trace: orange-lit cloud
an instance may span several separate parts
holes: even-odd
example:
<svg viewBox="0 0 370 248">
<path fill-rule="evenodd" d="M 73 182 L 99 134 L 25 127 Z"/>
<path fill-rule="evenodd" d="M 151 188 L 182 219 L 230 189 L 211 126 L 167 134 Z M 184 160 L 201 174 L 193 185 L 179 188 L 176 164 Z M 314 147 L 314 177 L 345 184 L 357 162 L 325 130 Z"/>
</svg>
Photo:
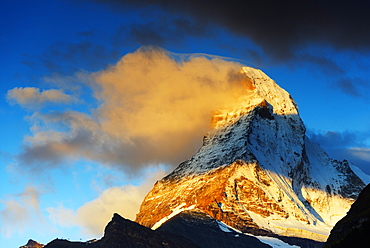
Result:
<svg viewBox="0 0 370 248">
<path fill-rule="evenodd" d="M 114 66 L 102 72 L 95 74 L 95 79 L 101 90 L 96 93 L 96 97 L 103 102 L 98 111 L 101 121 L 102 129 L 111 136 L 135 148 L 136 161 L 140 163 L 148 163 L 155 160 L 171 163 L 179 162 L 178 157 L 187 158 L 199 145 L 203 136 L 209 128 L 212 112 L 234 103 L 239 94 L 244 93 L 241 82 L 238 77 L 242 65 L 216 58 L 196 57 L 187 61 L 178 62 L 163 50 L 153 49 L 147 50 L 143 49 L 125 56 Z"/>
<path fill-rule="evenodd" d="M 19 157 L 24 164 L 59 164 L 67 157 L 82 157 L 100 162 L 109 165 L 122 165 L 125 170 L 135 172 L 148 165 L 162 163 L 176 165 L 189 157 L 200 147 L 203 135 L 209 130 L 212 112 L 221 108 L 233 106 L 240 95 L 249 93 L 242 81 L 240 71 L 243 65 L 220 58 L 206 55 L 198 56 L 172 54 L 164 50 L 155 48 L 141 48 L 135 52 L 126 55 L 116 64 L 107 69 L 87 76 L 93 83 L 94 97 L 98 99 L 100 104 L 96 109 L 91 109 L 92 115 L 84 114 L 76 111 L 54 112 L 45 113 L 37 112 L 28 119 L 34 122 L 33 135 L 24 139 L 28 142 L 24 147 L 24 151 Z M 57 129 L 58 123 L 62 128 L 62 132 Z"/>
<path fill-rule="evenodd" d="M 39 107 L 43 104 L 48 103 L 70 103 L 75 100 L 72 96 L 66 94 L 61 90 L 54 89 L 44 90 L 40 92 L 40 89 L 33 87 L 17 87 L 8 91 L 7 96 L 7 100 L 12 104 L 18 104 L 26 108 L 33 109 Z"/>
</svg>

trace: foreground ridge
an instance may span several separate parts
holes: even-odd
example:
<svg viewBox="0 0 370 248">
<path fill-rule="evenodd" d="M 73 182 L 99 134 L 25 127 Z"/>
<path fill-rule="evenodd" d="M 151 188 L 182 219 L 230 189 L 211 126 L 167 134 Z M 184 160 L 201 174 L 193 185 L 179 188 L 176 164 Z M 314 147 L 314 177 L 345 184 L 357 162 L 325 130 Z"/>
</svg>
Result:
<svg viewBox="0 0 370 248">
<path fill-rule="evenodd" d="M 180 236 L 167 235 L 167 234 L 154 231 L 122 217 L 118 214 L 114 214 L 112 219 L 106 227 L 103 238 L 99 240 L 93 240 L 85 242 L 71 242 L 67 240 L 60 239 L 56 239 L 46 245 L 45 248 L 77 248 L 84 247 L 99 248 L 128 248 L 132 247 L 151 248 L 159 248 L 163 247 L 174 248 L 199 248 L 196 244 Z"/>
<path fill-rule="evenodd" d="M 240 235 L 237 232 L 230 230 L 226 232 L 219 228 L 219 224 L 212 218 L 202 213 L 196 213 L 196 221 L 192 221 L 191 217 L 195 213 L 190 213 L 184 216 L 180 221 L 176 218 L 162 227 L 161 230 L 153 230 L 126 219 L 115 213 L 105 229 L 105 233 L 103 238 L 99 240 L 93 240 L 86 242 L 71 242 L 67 240 L 55 239 L 44 247 L 46 248 L 78 248 L 82 247 L 99 248 L 183 248 L 206 248 L 210 247 L 221 248 L 227 247 L 232 248 L 265 248 L 272 247 L 259 241 L 257 238 L 244 235 Z"/>
<path fill-rule="evenodd" d="M 213 129 L 205 135 L 203 145 L 193 157 L 182 163 L 171 173 L 156 183 L 143 202 L 136 220 L 140 224 L 155 229 L 159 227 L 169 219 L 186 210 L 197 209 L 207 214 L 213 218 L 241 231 L 258 235 L 296 237 L 325 242 L 331 229 L 340 218 L 344 216 L 360 192 L 366 185 L 352 170 L 350 162 L 333 160 L 316 144 L 311 142 L 305 134 L 306 129 L 298 113 L 297 105 L 289 94 L 261 71 L 245 66 L 241 71 L 245 83 L 251 91 L 245 96 L 238 99 L 234 109 L 224 109 L 215 113 L 212 122 Z"/>
<path fill-rule="evenodd" d="M 356 247 L 368 247 L 370 242 L 369 232 L 370 230 L 370 185 L 367 185 L 365 189 L 361 192 L 358 198 L 352 206 L 344 218 L 339 221 L 334 227 L 331 231 L 330 235 L 326 243 L 325 248 L 341 248 L 352 247 L 355 243 Z"/>
</svg>

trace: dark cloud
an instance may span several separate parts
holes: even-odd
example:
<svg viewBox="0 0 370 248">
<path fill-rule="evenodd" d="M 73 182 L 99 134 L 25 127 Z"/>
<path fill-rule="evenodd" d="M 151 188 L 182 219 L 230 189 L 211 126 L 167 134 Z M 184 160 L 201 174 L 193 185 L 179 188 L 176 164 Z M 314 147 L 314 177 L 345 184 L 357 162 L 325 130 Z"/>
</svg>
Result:
<svg viewBox="0 0 370 248">
<path fill-rule="evenodd" d="M 49 72 L 64 74 L 70 74 L 82 68 L 89 71 L 97 71 L 116 61 L 129 50 L 134 50 L 143 45 L 154 45 L 177 51 L 188 51 L 197 43 L 197 48 L 203 52 L 210 52 L 209 47 L 216 47 L 228 52 L 228 56 L 246 58 L 259 67 L 268 67 L 270 63 L 279 63 L 283 62 L 295 66 L 301 66 L 312 65 L 320 74 L 340 76 L 342 78 L 330 79 L 337 82 L 337 87 L 345 93 L 357 97 L 362 88 L 355 80 L 345 78 L 346 70 L 343 63 L 338 63 L 336 53 L 340 51 L 361 51 L 362 55 L 370 51 L 370 34 L 367 30 L 365 23 L 370 23 L 369 2 L 356 0 L 345 4 L 340 2 L 322 1 L 274 1 L 270 0 L 254 1 L 240 1 L 236 0 L 226 1 L 206 1 L 130 0 L 80 0 L 83 4 L 89 1 L 94 1 L 111 7 L 115 14 L 130 14 L 131 18 L 119 28 L 117 22 L 112 26 L 115 31 L 93 29 L 79 32 L 73 36 L 77 41 L 73 42 L 58 42 L 48 47 L 44 53 L 38 57 L 25 56 L 23 63 L 37 72 L 41 67 Z M 323 54 L 319 51 L 309 49 L 316 44 L 330 47 L 333 54 Z M 368 62 L 362 63 L 356 58 L 354 62 L 362 66 Z M 207 41 L 201 45 L 205 38 Z M 243 45 L 241 40 L 246 41 Z"/>
<path fill-rule="evenodd" d="M 338 54 L 342 52 L 354 52 L 362 55 L 370 53 L 370 34 L 367 30 L 366 23 L 370 23 L 370 2 L 358 0 L 347 2 L 321 1 L 317 0 L 311 1 L 275 1 L 271 0 L 249 1 L 232 0 L 227 2 L 218 0 L 208 1 L 189 0 L 185 1 L 153 0 L 90 0 L 110 6 L 113 11 L 125 13 L 133 9 L 142 13 L 140 17 L 143 22 L 122 28 L 124 35 L 117 35 L 120 44 L 125 44 L 121 41 L 131 41 L 143 45 L 151 44 L 166 47 L 170 49 L 184 48 L 184 41 L 189 37 L 195 37 L 200 38 L 192 42 L 198 42 L 203 38 L 207 38 L 208 45 L 225 49 L 235 55 L 250 59 L 254 65 L 265 67 L 277 63 L 285 63 L 293 67 L 309 65 L 315 69 L 315 74 L 329 76 L 331 82 L 335 81 L 335 87 L 348 95 L 358 97 L 363 87 L 346 77 L 347 72 L 343 63 L 338 63 Z M 330 50 L 332 54 L 325 54 L 317 50 L 311 50 L 316 46 L 320 46 Z M 227 36 L 234 37 L 226 44 L 222 44 Z M 244 45 L 234 41 L 241 38 L 246 40 Z M 226 33 L 221 34 L 225 29 Z M 251 45 L 249 41 L 255 44 Z"/>
<path fill-rule="evenodd" d="M 26 168 L 32 173 L 36 173 L 36 172 L 40 173 L 44 171 L 44 169 L 51 169 L 56 167 L 61 164 L 67 164 L 67 158 L 63 152 L 59 152 L 54 149 L 49 142 L 48 144 L 33 146 L 26 145 L 22 147 L 22 151 L 17 157 L 18 161 L 23 165 L 27 165 Z"/>
<path fill-rule="evenodd" d="M 278 59 L 285 59 L 294 56 L 296 49 L 311 42 L 329 44 L 340 49 L 370 50 L 370 34 L 367 30 L 366 23 L 370 23 L 370 2 L 358 0 L 349 2 L 327 1 L 275 1 L 271 0 L 251 1 L 230 0 L 226 2 L 218 0 L 206 1 L 191 0 L 183 1 L 157 0 L 111 0 L 105 1 L 97 0 L 95 1 L 113 5 L 115 9 L 119 7 L 126 10 L 128 6 L 144 7 L 153 6 L 162 8 L 170 14 L 191 17 L 197 22 L 198 26 L 221 26 L 237 34 L 249 37 L 257 44 L 263 47 L 268 54 Z"/>
</svg>

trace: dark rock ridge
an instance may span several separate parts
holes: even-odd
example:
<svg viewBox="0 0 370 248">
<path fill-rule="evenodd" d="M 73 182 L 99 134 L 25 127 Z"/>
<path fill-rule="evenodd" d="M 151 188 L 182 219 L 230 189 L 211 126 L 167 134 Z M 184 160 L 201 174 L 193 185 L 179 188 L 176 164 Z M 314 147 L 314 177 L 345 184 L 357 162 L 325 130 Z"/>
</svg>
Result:
<svg viewBox="0 0 370 248">
<path fill-rule="evenodd" d="M 89 242 L 72 242 L 60 239 L 56 239 L 46 245 L 45 248 L 78 248 L 87 246 L 93 248 L 165 248 L 198 248 L 199 246 L 192 242 L 180 236 L 152 230 L 139 224 L 124 218 L 115 213 L 112 219 L 105 228 L 104 237 L 100 240 Z"/>
<path fill-rule="evenodd" d="M 199 211 L 188 211 L 180 214 L 169 220 L 159 229 L 154 231 L 137 223 L 133 222 L 122 217 L 115 213 L 112 220 L 106 227 L 104 237 L 100 240 L 94 240 L 86 242 L 71 242 L 67 240 L 59 239 L 55 239 L 44 247 L 46 248 L 80 248 L 87 246 L 93 248 L 157 248 L 206 248 L 210 247 L 219 248 L 266 248 L 271 247 L 261 242 L 256 237 L 247 236 L 230 229 L 226 232 L 221 230 L 217 221 L 204 213 Z"/>
<path fill-rule="evenodd" d="M 201 211 L 197 210 L 186 210 L 175 216 L 163 224 L 158 230 L 165 231 L 171 233 L 178 234 L 193 241 L 200 246 L 205 248 L 212 247 L 218 248 L 231 247 L 235 247 L 246 248 L 251 247 L 255 248 L 264 247 L 270 247 L 269 245 L 262 243 L 256 238 L 252 236 L 243 234 L 217 221 Z M 323 248 L 324 243 L 302 238 L 280 236 L 272 233 L 271 236 L 291 245 L 297 245 L 301 247 L 312 248 Z M 221 226 L 225 230 L 221 233 L 220 231 Z"/>
<path fill-rule="evenodd" d="M 235 231 L 225 226 L 221 227 L 226 231 L 222 231 L 220 228 L 221 223 L 219 223 L 208 215 L 201 211 L 185 211 L 172 218 L 156 230 L 163 231 L 182 236 L 192 241 L 201 247 L 206 248 L 210 247 L 215 248 L 226 248 L 224 247 L 233 248 L 268 248 L 270 246 L 263 243 L 254 237 L 245 235 Z"/>
<path fill-rule="evenodd" d="M 370 185 L 367 185 L 365 189 L 361 192 L 358 198 L 352 206 L 346 216 L 337 223 L 332 230 L 326 243 L 325 248 L 329 248 L 366 247 L 370 247 Z"/>
</svg>

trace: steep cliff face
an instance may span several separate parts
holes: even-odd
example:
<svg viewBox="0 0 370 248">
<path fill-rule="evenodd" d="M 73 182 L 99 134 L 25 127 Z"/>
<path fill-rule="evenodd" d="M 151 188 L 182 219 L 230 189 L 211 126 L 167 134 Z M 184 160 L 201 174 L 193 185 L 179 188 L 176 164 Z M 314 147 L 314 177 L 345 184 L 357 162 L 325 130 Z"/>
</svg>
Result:
<svg viewBox="0 0 370 248">
<path fill-rule="evenodd" d="M 213 129 L 204 138 L 203 146 L 193 157 L 182 163 L 170 174 L 156 183 L 143 202 L 137 217 L 137 223 L 156 229 L 168 219 L 185 210 L 198 209 L 215 219 L 244 232 L 266 235 L 278 234 L 284 236 L 302 237 L 322 242 L 326 240 L 330 230 L 339 219 L 344 216 L 359 193 L 365 186 L 364 182 L 352 171 L 348 162 L 342 162 L 331 159 L 318 145 L 311 142 L 305 135 L 305 128 L 298 114 L 297 106 L 289 94 L 259 70 L 246 67 L 241 70 L 249 90 L 245 97 L 238 99 L 234 108 L 221 110 L 215 113 L 212 122 Z"/>
</svg>

